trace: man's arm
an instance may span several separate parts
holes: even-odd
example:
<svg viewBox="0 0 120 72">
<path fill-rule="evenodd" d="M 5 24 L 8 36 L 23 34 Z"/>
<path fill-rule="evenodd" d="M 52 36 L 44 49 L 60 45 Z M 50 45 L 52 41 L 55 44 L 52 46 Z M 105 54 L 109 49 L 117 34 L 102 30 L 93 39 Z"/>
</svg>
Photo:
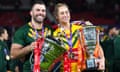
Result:
<svg viewBox="0 0 120 72">
<path fill-rule="evenodd" d="M 22 45 L 13 43 L 11 47 L 11 49 L 10 54 L 12 59 L 19 58 L 23 57 L 33 50 L 33 49 L 35 46 L 34 47 L 35 43 L 34 45 L 35 42 L 31 43 L 30 45 L 23 47 Z"/>
</svg>

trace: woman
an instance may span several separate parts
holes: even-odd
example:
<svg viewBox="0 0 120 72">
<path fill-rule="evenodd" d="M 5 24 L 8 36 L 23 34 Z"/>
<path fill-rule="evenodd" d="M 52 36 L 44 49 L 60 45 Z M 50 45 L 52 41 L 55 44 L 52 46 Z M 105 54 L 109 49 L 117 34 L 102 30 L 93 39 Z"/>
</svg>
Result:
<svg viewBox="0 0 120 72">
<path fill-rule="evenodd" d="M 63 70 L 66 71 L 68 71 L 70 68 L 72 72 L 78 72 L 77 69 L 78 71 L 77 66 L 77 58 L 76 60 L 77 54 L 74 53 L 77 53 L 77 49 L 78 49 L 79 42 L 78 38 L 79 38 L 77 34 L 78 34 L 77 30 L 81 28 L 81 26 L 73 25 L 75 24 L 70 24 L 70 12 L 67 5 L 65 4 L 60 3 L 56 5 L 55 8 L 54 14 L 56 19 L 57 19 L 57 20 L 59 24 L 57 29 L 55 30 L 54 35 L 54 36 L 60 40 L 61 40 L 61 41 L 66 49 L 69 51 L 64 54 L 64 57 L 63 66 L 64 64 L 63 68 L 64 66 Z M 66 61 L 65 62 L 66 57 L 68 60 Z M 68 58 L 68 54 L 70 58 L 71 57 L 70 59 Z M 71 66 L 69 67 L 64 67 L 66 66 Z M 68 64 L 66 63 L 70 63 L 70 65 Z M 72 56 L 73 56 L 75 57 L 72 58 Z M 70 61 L 72 62 L 69 62 Z"/>
<path fill-rule="evenodd" d="M 5 40 L 8 40 L 8 35 L 7 30 L 1 27 L 0 28 L 0 72 L 7 72 L 7 60 L 9 60 L 9 56 L 7 54 L 8 48 L 6 42 L 5 44 Z"/>
<path fill-rule="evenodd" d="M 55 7 L 54 13 L 55 17 L 58 22 L 58 27 L 54 32 L 54 36 L 61 41 L 63 46 L 67 49 L 67 51 L 64 55 L 64 57 L 63 55 L 64 59 L 62 63 L 64 64 L 62 64 L 63 66 L 63 71 L 66 72 L 81 72 L 83 64 L 81 64 L 81 63 L 83 59 L 82 60 L 83 56 L 82 53 L 84 53 L 81 47 L 79 35 L 79 29 L 80 31 L 83 27 L 82 26 L 70 23 L 70 17 L 71 19 L 70 12 L 70 11 L 67 5 L 63 3 L 58 3 Z M 104 57 L 101 48 L 100 49 L 100 50 L 102 54 L 103 58 Z M 85 63 L 85 60 L 84 61 Z M 84 65 L 85 67 L 85 64 Z"/>
</svg>

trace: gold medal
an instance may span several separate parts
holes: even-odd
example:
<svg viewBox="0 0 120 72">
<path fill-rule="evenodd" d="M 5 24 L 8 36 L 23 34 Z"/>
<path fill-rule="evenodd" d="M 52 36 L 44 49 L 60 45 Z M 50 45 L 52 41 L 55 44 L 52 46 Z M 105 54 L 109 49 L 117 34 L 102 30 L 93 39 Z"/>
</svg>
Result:
<svg viewBox="0 0 120 72">
<path fill-rule="evenodd" d="M 74 54 L 72 53 L 70 53 L 69 56 L 70 59 L 73 59 L 74 58 Z"/>
<path fill-rule="evenodd" d="M 10 60 L 10 56 L 6 55 L 6 60 Z"/>
</svg>

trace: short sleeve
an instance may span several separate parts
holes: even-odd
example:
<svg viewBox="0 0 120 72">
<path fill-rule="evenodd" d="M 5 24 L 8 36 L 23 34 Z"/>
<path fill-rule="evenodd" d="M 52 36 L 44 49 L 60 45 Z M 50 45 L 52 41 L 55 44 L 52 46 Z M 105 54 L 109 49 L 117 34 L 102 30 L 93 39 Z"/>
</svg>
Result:
<svg viewBox="0 0 120 72">
<path fill-rule="evenodd" d="M 13 43 L 16 43 L 21 45 L 24 46 L 24 32 L 23 32 L 19 30 L 20 31 L 16 31 L 16 32 L 13 39 Z"/>
</svg>

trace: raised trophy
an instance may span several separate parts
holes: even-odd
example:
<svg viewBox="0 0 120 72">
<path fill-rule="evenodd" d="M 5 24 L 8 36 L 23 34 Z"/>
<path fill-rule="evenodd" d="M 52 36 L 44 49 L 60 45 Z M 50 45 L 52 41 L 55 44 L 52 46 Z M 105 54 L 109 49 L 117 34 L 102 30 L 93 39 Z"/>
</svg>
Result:
<svg viewBox="0 0 120 72">
<path fill-rule="evenodd" d="M 83 29 L 84 39 L 85 37 L 84 41 L 85 40 L 84 42 L 86 43 L 84 43 L 89 57 L 87 58 L 86 63 L 86 68 L 89 69 L 96 69 L 97 68 L 97 64 L 95 63 L 95 59 L 93 55 L 94 53 L 94 51 L 96 47 L 97 37 L 96 26 L 85 26 Z"/>
</svg>

